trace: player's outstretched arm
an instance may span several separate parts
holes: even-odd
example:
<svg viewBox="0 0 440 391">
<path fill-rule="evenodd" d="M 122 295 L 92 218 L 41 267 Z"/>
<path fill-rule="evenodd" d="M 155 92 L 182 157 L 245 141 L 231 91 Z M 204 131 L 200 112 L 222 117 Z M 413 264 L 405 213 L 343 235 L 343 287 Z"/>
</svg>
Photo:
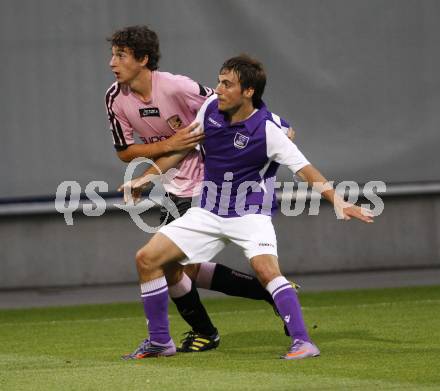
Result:
<svg viewBox="0 0 440 391">
<path fill-rule="evenodd" d="M 184 128 L 168 139 L 159 142 L 148 144 L 133 144 L 129 146 L 125 150 L 117 152 L 120 159 L 125 162 L 129 162 L 138 157 L 145 157 L 151 159 L 157 159 L 170 153 L 189 150 L 197 146 L 204 137 L 204 134 L 197 134 L 193 132 L 195 126 L 191 125 L 185 128 Z"/>
<path fill-rule="evenodd" d="M 345 220 L 350 220 L 351 218 L 355 218 L 367 223 L 373 223 L 373 215 L 371 211 L 349 203 L 345 201 L 336 193 L 331 185 L 327 180 L 313 165 L 309 164 L 298 171 L 297 174 L 303 179 L 313 186 L 314 189 L 320 192 L 322 196 L 334 205 L 336 214 Z"/>
</svg>

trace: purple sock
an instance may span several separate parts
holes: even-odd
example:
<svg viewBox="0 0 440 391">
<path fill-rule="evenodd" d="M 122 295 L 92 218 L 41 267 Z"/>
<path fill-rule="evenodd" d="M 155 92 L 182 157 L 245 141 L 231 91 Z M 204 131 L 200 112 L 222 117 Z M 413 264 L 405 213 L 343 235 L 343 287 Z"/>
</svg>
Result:
<svg viewBox="0 0 440 391">
<path fill-rule="evenodd" d="M 171 338 L 169 332 L 168 305 L 168 288 L 165 276 L 158 278 L 141 284 L 141 296 L 148 327 L 150 341 L 152 341 L 165 344 L 169 342 Z"/>
<path fill-rule="evenodd" d="M 266 287 L 266 288 L 272 296 L 277 309 L 287 327 L 292 338 L 292 340 L 299 339 L 306 341 L 310 341 L 303 318 L 300 304 L 296 293 L 288 280 L 285 277 L 281 276 L 272 280 Z"/>
</svg>

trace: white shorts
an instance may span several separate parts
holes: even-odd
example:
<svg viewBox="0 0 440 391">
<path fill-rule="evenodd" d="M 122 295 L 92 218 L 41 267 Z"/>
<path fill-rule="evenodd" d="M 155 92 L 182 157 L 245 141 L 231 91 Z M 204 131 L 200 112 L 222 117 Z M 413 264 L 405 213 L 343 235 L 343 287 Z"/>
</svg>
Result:
<svg viewBox="0 0 440 391">
<path fill-rule="evenodd" d="M 179 247 L 188 258 L 179 263 L 183 264 L 208 262 L 226 246 L 229 242 L 233 242 L 242 248 L 246 257 L 250 259 L 258 255 L 268 254 L 277 256 L 277 247 L 276 236 L 270 216 L 255 214 L 251 214 L 239 217 L 226 218 L 214 214 L 198 207 L 192 207 L 182 216 L 169 224 L 162 227 L 159 232 L 165 235 Z"/>
</svg>

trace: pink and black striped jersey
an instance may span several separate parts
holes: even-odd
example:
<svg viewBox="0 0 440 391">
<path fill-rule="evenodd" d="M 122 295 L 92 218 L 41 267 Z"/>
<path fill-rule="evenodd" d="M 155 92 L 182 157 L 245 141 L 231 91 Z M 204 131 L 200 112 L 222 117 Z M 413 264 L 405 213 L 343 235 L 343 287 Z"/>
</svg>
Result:
<svg viewBox="0 0 440 391">
<path fill-rule="evenodd" d="M 213 94 L 213 90 L 203 86 L 185 76 L 177 75 L 166 72 L 152 71 L 152 91 L 151 100 L 145 103 L 131 91 L 129 87 L 116 82 L 108 90 L 106 94 L 106 102 L 107 112 L 110 124 L 110 128 L 116 150 L 120 151 L 135 143 L 134 133 L 145 143 L 154 143 L 170 137 L 179 130 L 189 125 L 194 120 L 199 109 L 208 97 Z M 163 185 L 167 191 L 181 197 L 188 197 L 198 194 L 198 190 L 203 179 L 203 162 L 199 151 L 194 150 L 185 157 L 178 167 L 179 173 L 171 183 Z"/>
</svg>

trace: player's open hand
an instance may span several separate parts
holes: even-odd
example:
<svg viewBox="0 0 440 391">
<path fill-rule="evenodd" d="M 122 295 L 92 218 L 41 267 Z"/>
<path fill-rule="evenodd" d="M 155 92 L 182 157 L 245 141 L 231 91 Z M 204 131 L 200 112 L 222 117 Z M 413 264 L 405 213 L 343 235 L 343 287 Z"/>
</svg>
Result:
<svg viewBox="0 0 440 391">
<path fill-rule="evenodd" d="M 176 132 L 176 134 L 166 140 L 170 152 L 176 152 L 191 149 L 196 147 L 205 137 L 203 131 L 201 131 L 200 124 L 196 122 Z"/>
<path fill-rule="evenodd" d="M 347 221 L 352 219 L 350 218 L 355 218 L 360 220 L 366 223 L 374 223 L 373 217 L 373 213 L 369 210 L 349 203 L 344 201 L 339 201 L 334 204 L 336 214 L 338 218 L 346 220 Z"/>
<path fill-rule="evenodd" d="M 118 191 L 122 192 L 123 190 L 124 196 L 124 202 L 127 204 L 131 204 L 136 205 L 141 199 L 142 193 L 147 187 L 150 182 L 151 184 L 151 179 L 152 175 L 144 175 L 129 181 L 125 183 L 118 188 Z"/>
</svg>

